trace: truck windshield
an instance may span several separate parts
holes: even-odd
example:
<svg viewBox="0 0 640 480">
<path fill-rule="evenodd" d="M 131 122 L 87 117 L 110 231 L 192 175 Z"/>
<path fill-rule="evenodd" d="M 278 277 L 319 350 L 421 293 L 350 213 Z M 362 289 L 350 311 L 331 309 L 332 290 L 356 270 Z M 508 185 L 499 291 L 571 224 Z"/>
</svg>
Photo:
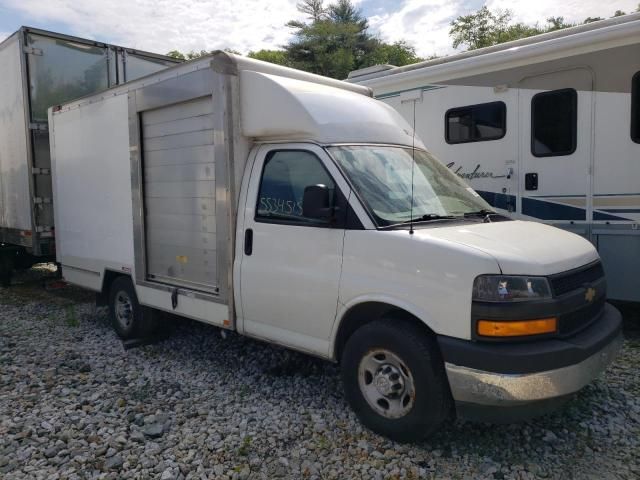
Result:
<svg viewBox="0 0 640 480">
<path fill-rule="evenodd" d="M 328 149 L 332 156 L 349 178 L 352 184 L 379 227 L 406 223 L 413 217 L 413 221 L 428 221 L 467 216 L 474 213 L 491 213 L 492 209 L 483 199 L 456 175 L 430 154 L 422 150 L 416 149 L 412 157 L 412 148 L 365 145 L 361 146 L 335 146 Z M 413 209 L 411 208 L 412 200 L 412 175 L 413 177 Z"/>
</svg>

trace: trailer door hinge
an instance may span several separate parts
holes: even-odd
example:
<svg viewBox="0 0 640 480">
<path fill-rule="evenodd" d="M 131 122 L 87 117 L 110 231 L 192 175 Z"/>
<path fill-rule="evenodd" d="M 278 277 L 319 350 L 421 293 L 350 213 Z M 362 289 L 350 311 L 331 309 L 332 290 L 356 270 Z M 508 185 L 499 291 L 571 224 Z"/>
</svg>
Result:
<svg viewBox="0 0 640 480">
<path fill-rule="evenodd" d="M 34 201 L 35 204 L 48 204 L 52 203 L 51 198 L 47 197 L 34 197 L 33 201 Z"/>
<path fill-rule="evenodd" d="M 50 175 L 50 169 L 46 168 L 43 168 L 36 167 L 32 168 L 32 174 L 37 175 Z"/>
<path fill-rule="evenodd" d="M 45 123 L 31 123 L 30 122 L 29 127 L 30 130 L 43 131 L 47 132 L 48 130 L 48 125 Z"/>
<path fill-rule="evenodd" d="M 23 50 L 25 52 L 24 53 L 38 56 L 42 56 L 43 54 L 43 50 L 38 48 L 31 47 L 25 46 Z"/>
</svg>

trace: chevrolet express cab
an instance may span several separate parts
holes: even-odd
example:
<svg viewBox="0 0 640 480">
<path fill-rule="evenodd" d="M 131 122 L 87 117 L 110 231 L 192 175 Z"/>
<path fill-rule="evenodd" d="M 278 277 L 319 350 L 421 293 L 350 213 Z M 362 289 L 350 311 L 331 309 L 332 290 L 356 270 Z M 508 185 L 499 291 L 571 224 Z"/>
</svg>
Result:
<svg viewBox="0 0 640 480">
<path fill-rule="evenodd" d="M 340 363 L 346 399 L 366 427 L 403 442 L 428 436 L 451 414 L 506 418 L 543 412 L 582 388 L 607 367 L 621 346 L 620 314 L 606 302 L 606 282 L 594 247 L 579 236 L 542 224 L 511 220 L 495 213 L 479 195 L 429 153 L 406 122 L 392 108 L 371 98 L 367 88 L 220 52 L 49 110 L 58 260 L 67 281 L 97 291 L 99 300 L 109 305 L 115 329 L 122 338 L 138 337 L 153 331 L 156 311 L 166 311 Z"/>
</svg>

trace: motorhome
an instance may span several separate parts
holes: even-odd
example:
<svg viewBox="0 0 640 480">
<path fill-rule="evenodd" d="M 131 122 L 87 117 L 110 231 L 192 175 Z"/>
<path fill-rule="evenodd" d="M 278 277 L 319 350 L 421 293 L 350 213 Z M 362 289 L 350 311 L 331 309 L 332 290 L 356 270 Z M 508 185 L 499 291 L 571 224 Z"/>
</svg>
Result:
<svg viewBox="0 0 640 480">
<path fill-rule="evenodd" d="M 578 234 L 591 241 L 598 249 L 606 272 L 610 298 L 640 302 L 640 13 L 610 19 L 403 67 L 379 66 L 352 72 L 348 81 L 372 87 L 376 98 L 392 106 L 412 124 L 430 151 L 467 182 L 494 208 L 514 218 L 545 222 Z"/>
<path fill-rule="evenodd" d="M 497 411 L 502 418 L 544 412 L 586 385 L 612 361 L 621 344 L 621 314 L 606 302 L 606 282 L 596 249 L 582 237 L 540 223 L 516 221 L 497 215 L 475 191 L 427 152 L 406 121 L 388 105 L 370 98 L 370 89 L 218 51 L 216 55 L 188 62 L 88 97 L 49 108 L 49 119 L 58 260 L 66 281 L 96 291 L 101 304 L 108 304 L 114 328 L 122 338 L 135 338 L 153 331 L 158 312 L 168 312 L 340 363 L 347 401 L 366 426 L 397 440 L 416 440 L 434 431 L 452 412 L 476 417 Z"/>
<path fill-rule="evenodd" d="M 0 43 L 0 211 L 0 281 L 8 284 L 12 268 L 19 266 L 28 267 L 35 261 L 53 259 L 55 255 L 55 231 L 51 184 L 51 173 L 47 110 L 50 106 L 103 90 L 176 64 L 179 60 L 164 56 L 28 27 L 22 27 Z"/>
</svg>

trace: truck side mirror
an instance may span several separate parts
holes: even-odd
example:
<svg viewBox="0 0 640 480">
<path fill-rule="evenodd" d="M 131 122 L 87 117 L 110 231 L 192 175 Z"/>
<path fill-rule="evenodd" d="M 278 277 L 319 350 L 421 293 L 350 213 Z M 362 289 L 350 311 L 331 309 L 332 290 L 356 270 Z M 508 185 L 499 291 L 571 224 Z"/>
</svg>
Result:
<svg viewBox="0 0 640 480">
<path fill-rule="evenodd" d="M 330 207 L 330 189 L 325 185 L 319 184 L 305 187 L 302 205 L 302 215 L 305 217 L 315 219 L 330 219 L 333 215 L 333 208 Z"/>
</svg>

